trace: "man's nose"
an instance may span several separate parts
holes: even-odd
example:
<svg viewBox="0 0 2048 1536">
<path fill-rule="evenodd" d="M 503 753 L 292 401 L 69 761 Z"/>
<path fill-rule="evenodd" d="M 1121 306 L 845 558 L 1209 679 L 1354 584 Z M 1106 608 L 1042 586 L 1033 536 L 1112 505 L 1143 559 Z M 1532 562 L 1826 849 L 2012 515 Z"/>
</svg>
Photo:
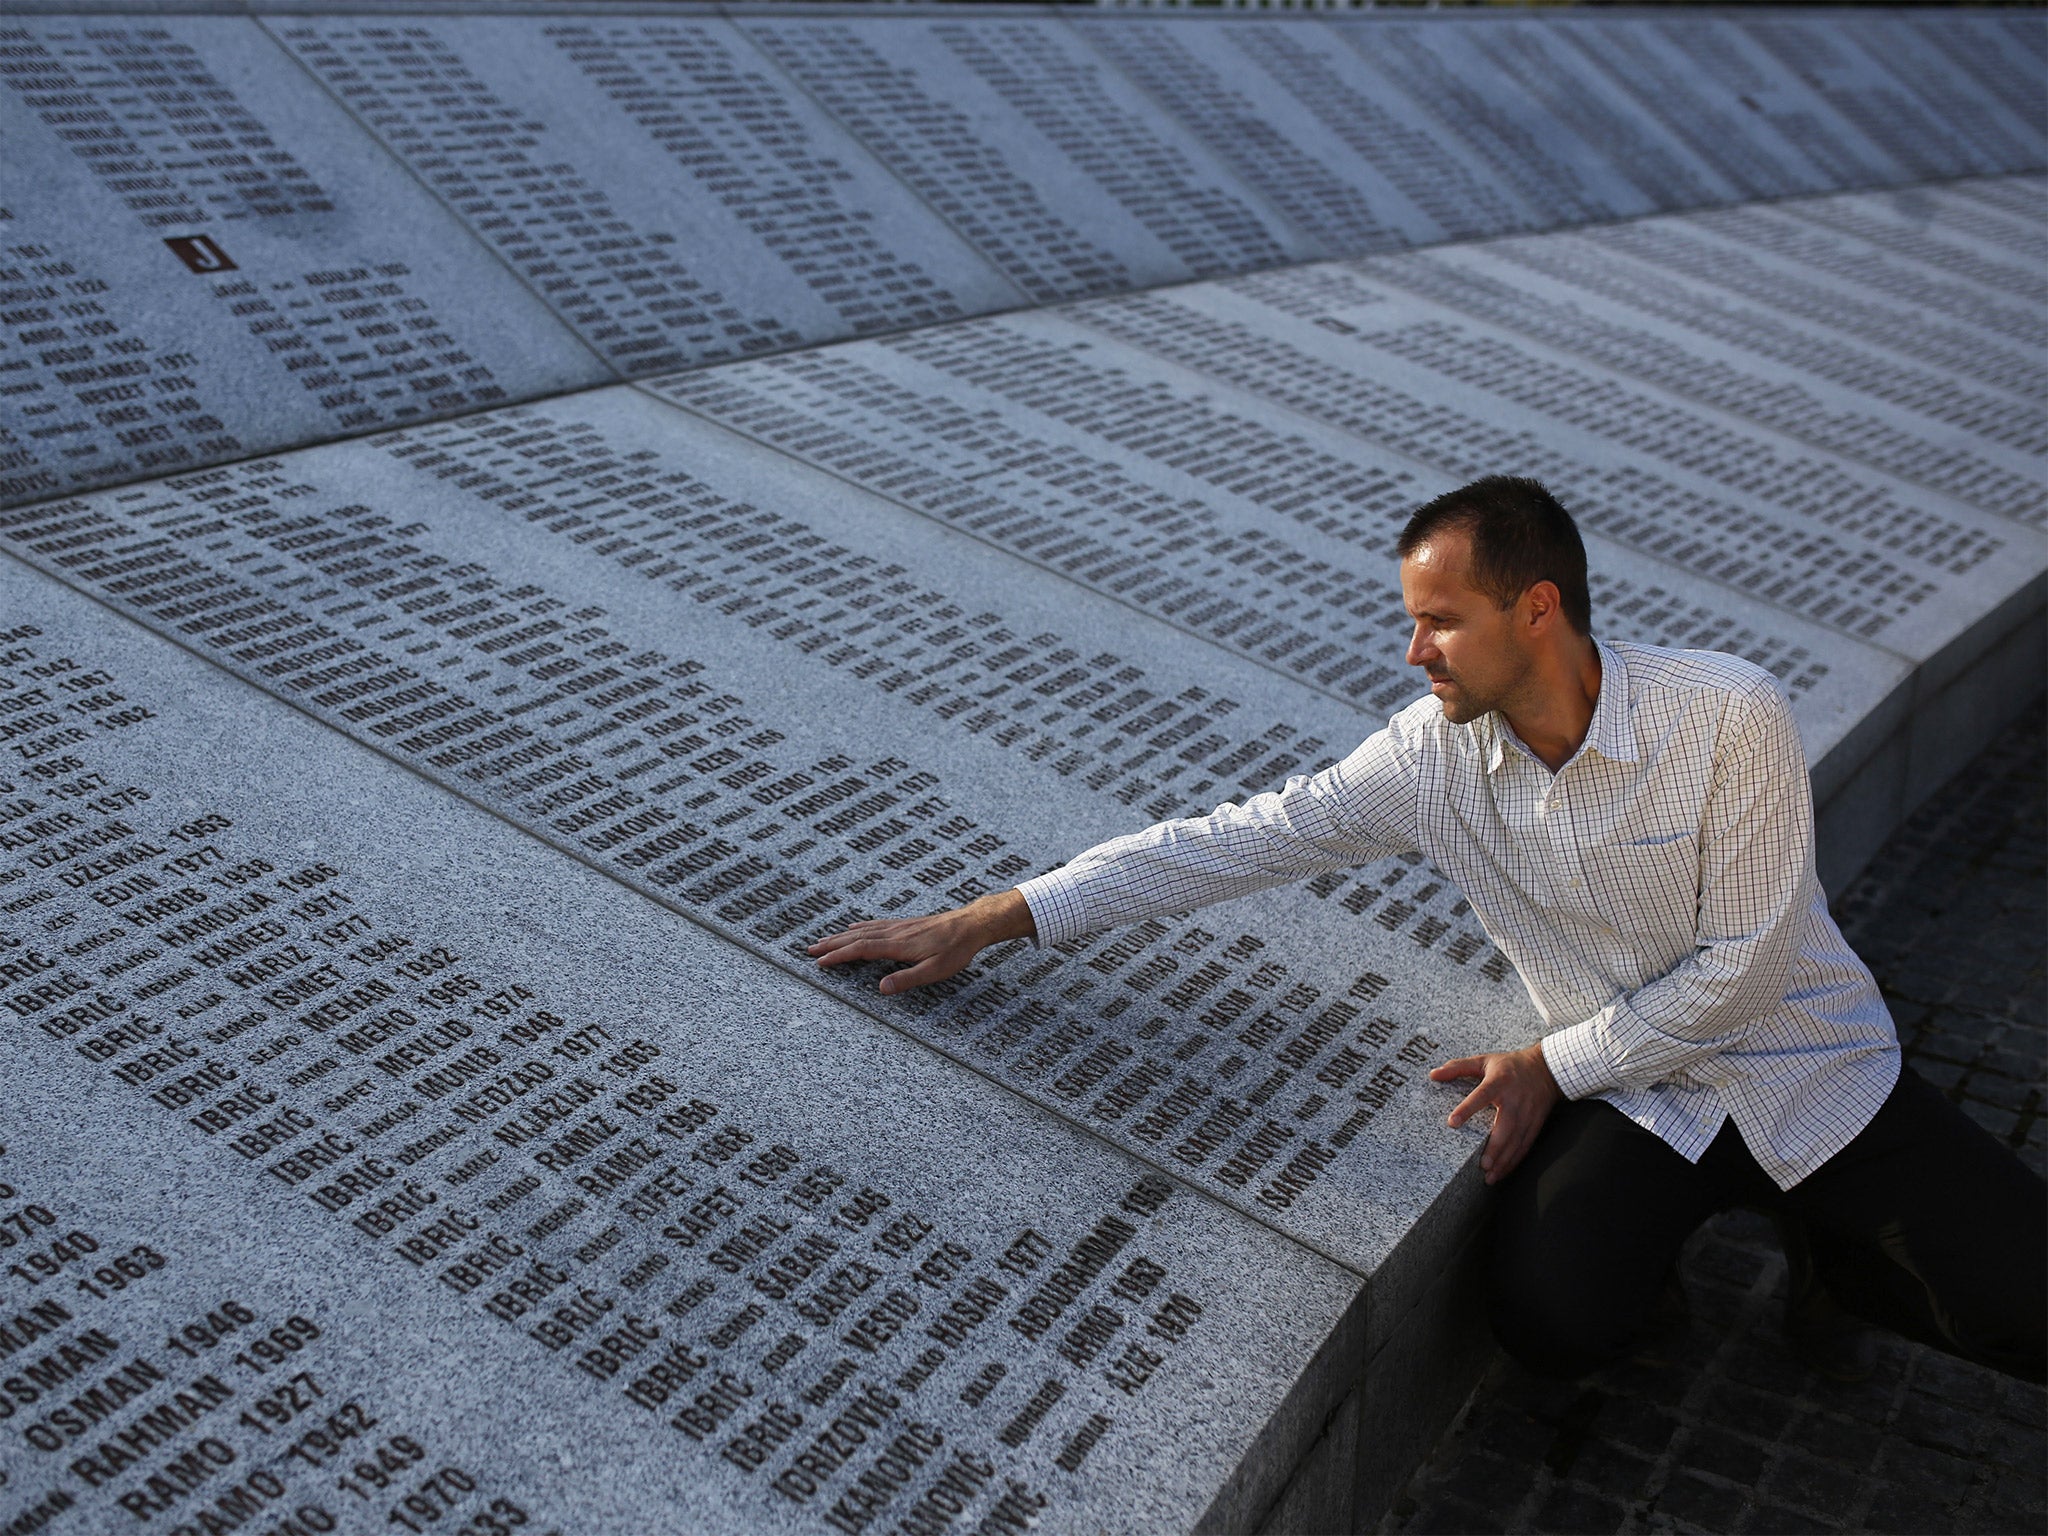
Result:
<svg viewBox="0 0 2048 1536">
<path fill-rule="evenodd" d="M 1429 660 L 1438 655 L 1435 646 L 1427 640 L 1423 625 L 1417 625 L 1412 635 L 1406 658 L 1407 664 L 1419 667 L 1426 666 Z"/>
</svg>

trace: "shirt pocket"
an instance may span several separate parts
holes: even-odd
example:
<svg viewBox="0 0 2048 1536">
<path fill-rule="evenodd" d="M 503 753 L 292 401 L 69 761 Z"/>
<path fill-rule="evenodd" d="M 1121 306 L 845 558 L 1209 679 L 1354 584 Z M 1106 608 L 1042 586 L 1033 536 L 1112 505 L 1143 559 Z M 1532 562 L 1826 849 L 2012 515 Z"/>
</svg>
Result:
<svg viewBox="0 0 2048 1536">
<path fill-rule="evenodd" d="M 1593 904 L 1604 919 L 1630 946 L 1648 951 L 1660 964 L 1660 972 L 1697 947 L 1699 881 L 1698 834 L 1685 832 L 1657 839 L 1585 846 L 1582 855 Z"/>
</svg>

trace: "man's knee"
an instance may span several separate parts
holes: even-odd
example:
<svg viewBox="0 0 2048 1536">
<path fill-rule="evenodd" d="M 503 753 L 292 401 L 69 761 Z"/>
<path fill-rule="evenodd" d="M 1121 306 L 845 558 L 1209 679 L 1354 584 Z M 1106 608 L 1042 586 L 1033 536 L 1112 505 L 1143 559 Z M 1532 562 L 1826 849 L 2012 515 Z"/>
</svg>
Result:
<svg viewBox="0 0 2048 1536">
<path fill-rule="evenodd" d="M 1680 1243 L 1713 1202 L 1695 1166 L 1602 1101 L 1569 1101 L 1554 1111 L 1525 1162 L 1493 1191 L 1487 1286 L 1490 1321 L 1502 1349 L 1531 1371 L 1550 1377 L 1575 1377 L 1603 1367 L 1628 1353 L 1653 1310 Z"/>
</svg>

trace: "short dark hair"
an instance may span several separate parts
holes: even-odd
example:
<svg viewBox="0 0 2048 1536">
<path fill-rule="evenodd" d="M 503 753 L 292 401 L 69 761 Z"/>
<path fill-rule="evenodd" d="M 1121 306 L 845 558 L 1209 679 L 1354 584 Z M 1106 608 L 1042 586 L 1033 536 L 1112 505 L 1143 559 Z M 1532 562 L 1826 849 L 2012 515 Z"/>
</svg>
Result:
<svg viewBox="0 0 2048 1536">
<path fill-rule="evenodd" d="M 1537 479 L 1492 474 L 1436 498 L 1412 514 L 1399 539 L 1396 554 L 1404 559 L 1442 531 L 1465 531 L 1472 542 L 1472 584 L 1503 609 L 1513 605 L 1531 586 L 1546 579 L 1557 586 L 1565 618 L 1581 636 L 1592 633 L 1585 549 L 1572 516 Z"/>
</svg>

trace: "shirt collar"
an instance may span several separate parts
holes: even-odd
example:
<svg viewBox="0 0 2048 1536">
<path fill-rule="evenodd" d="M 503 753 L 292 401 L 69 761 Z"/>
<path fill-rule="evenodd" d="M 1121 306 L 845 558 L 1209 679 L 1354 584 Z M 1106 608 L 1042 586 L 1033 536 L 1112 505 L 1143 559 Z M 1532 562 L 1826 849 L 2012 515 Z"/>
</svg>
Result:
<svg viewBox="0 0 2048 1536">
<path fill-rule="evenodd" d="M 1509 731 L 1504 719 L 1496 710 L 1488 713 L 1480 723 L 1485 732 L 1485 771 L 1490 774 L 1498 770 L 1506 758 Z"/>
<path fill-rule="evenodd" d="M 1629 701 L 1629 682 L 1624 661 L 1617 650 L 1596 639 L 1595 644 L 1602 668 L 1601 686 L 1585 744 L 1612 762 L 1634 762 L 1640 759 Z"/>
<path fill-rule="evenodd" d="M 1575 758 L 1590 749 L 1613 762 L 1635 762 L 1640 758 L 1628 703 L 1628 679 L 1623 659 L 1617 651 L 1598 639 L 1594 641 L 1601 666 L 1600 689 L 1585 740 Z M 1489 712 L 1484 721 L 1488 736 L 1485 748 L 1485 769 L 1490 775 L 1504 762 L 1512 732 L 1499 712 Z"/>
</svg>

